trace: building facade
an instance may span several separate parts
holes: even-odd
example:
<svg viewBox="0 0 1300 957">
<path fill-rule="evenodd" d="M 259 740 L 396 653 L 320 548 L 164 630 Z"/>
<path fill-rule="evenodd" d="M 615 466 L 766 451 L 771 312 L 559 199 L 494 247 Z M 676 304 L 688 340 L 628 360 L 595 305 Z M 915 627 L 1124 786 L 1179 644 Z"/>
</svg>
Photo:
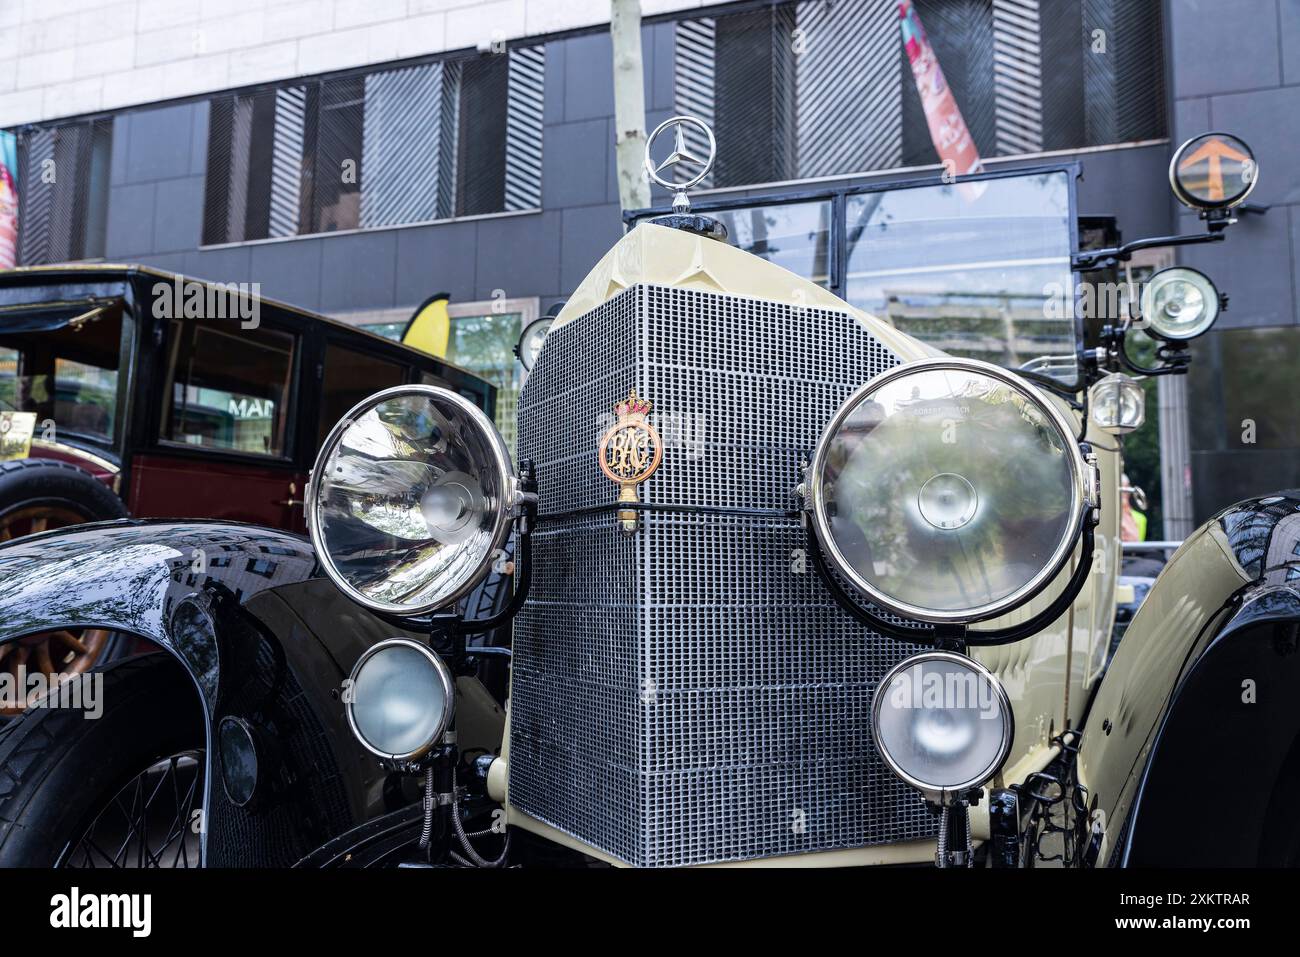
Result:
<svg viewBox="0 0 1300 957">
<path fill-rule="evenodd" d="M 19 135 L 22 262 L 89 260 L 142 262 L 206 279 L 260 283 L 262 293 L 391 335 L 435 291 L 452 296 L 450 358 L 496 379 L 508 399 L 522 376 L 510 352 L 522 325 L 564 298 L 624 230 L 615 173 L 609 3 L 554 0 L 167 0 L 15 2 L 0 7 L 0 126 Z M 1161 440 L 1166 448 L 1164 516 L 1177 537 L 1220 505 L 1269 486 L 1293 484 L 1300 462 L 1296 379 L 1288 369 L 1300 356 L 1296 287 L 1300 258 L 1300 176 L 1289 161 L 1300 134 L 1300 4 L 1287 0 L 917 0 L 915 5 L 989 170 L 1078 162 L 1077 210 L 1099 222 L 1115 216 L 1125 238 L 1202 228 L 1176 205 L 1165 186 L 1169 154 L 1180 139 L 1214 127 L 1240 135 L 1255 147 L 1263 174 L 1251 200 L 1270 208 L 1244 217 L 1225 243 L 1181 258 L 1208 271 L 1233 298 L 1218 330 L 1198 342 L 1189 387 L 1162 391 Z M 884 181 L 933 178 L 940 171 L 903 48 L 894 0 L 711 3 L 645 0 L 642 39 L 647 125 L 684 111 L 709 120 L 718 138 L 718 165 L 697 195 L 702 203 L 781 194 L 791 199 L 776 216 L 729 212 L 736 241 L 854 298 L 853 262 L 832 262 L 824 236 L 846 209 L 834 191 Z"/>
</svg>

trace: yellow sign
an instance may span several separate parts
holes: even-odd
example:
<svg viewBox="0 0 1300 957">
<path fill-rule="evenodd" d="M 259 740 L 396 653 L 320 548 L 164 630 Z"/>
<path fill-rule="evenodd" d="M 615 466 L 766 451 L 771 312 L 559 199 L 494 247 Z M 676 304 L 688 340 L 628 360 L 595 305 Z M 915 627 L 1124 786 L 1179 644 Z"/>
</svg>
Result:
<svg viewBox="0 0 1300 957">
<path fill-rule="evenodd" d="M 0 461 L 23 459 L 29 457 L 37 417 L 35 412 L 2 411 L 0 415 Z"/>
<path fill-rule="evenodd" d="M 440 358 L 446 358 L 450 332 L 450 319 L 448 311 L 449 294 L 439 293 L 424 302 L 415 312 L 405 328 L 401 339 L 402 343 Z"/>
</svg>

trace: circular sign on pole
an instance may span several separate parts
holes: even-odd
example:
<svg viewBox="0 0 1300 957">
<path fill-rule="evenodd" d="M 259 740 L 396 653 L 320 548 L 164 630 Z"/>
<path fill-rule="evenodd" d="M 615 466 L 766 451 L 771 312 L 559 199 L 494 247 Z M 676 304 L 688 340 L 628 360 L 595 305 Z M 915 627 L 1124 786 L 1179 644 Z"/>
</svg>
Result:
<svg viewBox="0 0 1300 957">
<path fill-rule="evenodd" d="M 1253 189 L 1258 179 L 1258 167 L 1251 149 L 1243 140 L 1226 133 L 1211 132 L 1188 140 L 1179 147 L 1172 158 L 1169 171 L 1171 187 L 1178 201 L 1192 208 L 1209 210 L 1233 207 L 1243 202 Z"/>
</svg>

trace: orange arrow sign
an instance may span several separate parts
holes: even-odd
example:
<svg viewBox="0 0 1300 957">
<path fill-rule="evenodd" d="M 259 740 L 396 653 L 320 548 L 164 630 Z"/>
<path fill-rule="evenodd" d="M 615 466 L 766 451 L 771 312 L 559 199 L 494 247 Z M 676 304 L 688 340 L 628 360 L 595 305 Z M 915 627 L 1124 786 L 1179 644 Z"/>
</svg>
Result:
<svg viewBox="0 0 1300 957">
<path fill-rule="evenodd" d="M 1252 158 L 1235 149 L 1222 140 L 1216 138 L 1207 141 L 1190 155 L 1184 158 L 1179 165 L 1180 174 L 1190 173 L 1190 168 L 1204 161 L 1208 161 L 1208 200 L 1217 200 L 1225 199 L 1222 170 L 1222 160 L 1226 159 L 1238 161 L 1244 165 L 1252 163 Z"/>
</svg>

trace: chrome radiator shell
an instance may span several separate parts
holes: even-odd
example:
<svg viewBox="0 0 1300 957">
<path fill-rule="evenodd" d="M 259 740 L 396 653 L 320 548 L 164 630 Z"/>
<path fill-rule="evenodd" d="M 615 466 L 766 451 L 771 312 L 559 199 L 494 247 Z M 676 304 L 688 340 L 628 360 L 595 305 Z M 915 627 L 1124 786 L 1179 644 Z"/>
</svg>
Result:
<svg viewBox="0 0 1300 957">
<path fill-rule="evenodd" d="M 508 799 L 516 808 L 630 865 L 688 865 L 838 849 L 933 837 L 934 823 L 919 797 L 888 773 L 872 743 L 869 720 L 872 693 L 885 672 L 915 649 L 866 630 L 838 608 L 803 553 L 804 535 L 792 495 L 800 462 L 850 391 L 900 360 L 847 313 L 654 285 L 635 285 L 552 332 L 520 396 L 518 454 L 536 461 L 541 496 L 530 597 L 515 623 Z M 634 536 L 623 535 L 612 512 L 590 510 L 614 502 L 619 491 L 597 466 L 596 445 L 617 401 L 632 388 L 649 401 L 666 447 L 661 468 L 640 488 L 641 501 L 657 506 L 704 506 L 717 512 L 649 511 Z"/>
</svg>

